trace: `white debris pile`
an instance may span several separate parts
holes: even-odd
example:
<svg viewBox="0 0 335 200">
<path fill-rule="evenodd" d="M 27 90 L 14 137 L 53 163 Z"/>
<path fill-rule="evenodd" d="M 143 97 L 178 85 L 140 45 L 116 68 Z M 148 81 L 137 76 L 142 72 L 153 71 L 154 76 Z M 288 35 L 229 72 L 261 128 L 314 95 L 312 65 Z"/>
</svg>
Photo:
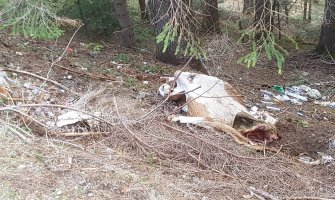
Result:
<svg viewBox="0 0 335 200">
<path fill-rule="evenodd" d="M 262 96 L 262 101 L 266 106 L 268 110 L 279 111 L 280 111 L 280 109 L 275 107 L 276 106 L 270 106 L 275 104 L 275 102 L 288 102 L 294 105 L 301 105 L 309 100 L 314 101 L 315 104 L 332 108 L 335 108 L 335 102 L 325 101 L 330 97 L 324 96 L 322 96 L 320 92 L 317 90 L 305 85 L 302 85 L 298 86 L 286 87 L 283 93 L 278 92 L 274 92 L 266 90 L 260 90 L 260 92 Z"/>
</svg>

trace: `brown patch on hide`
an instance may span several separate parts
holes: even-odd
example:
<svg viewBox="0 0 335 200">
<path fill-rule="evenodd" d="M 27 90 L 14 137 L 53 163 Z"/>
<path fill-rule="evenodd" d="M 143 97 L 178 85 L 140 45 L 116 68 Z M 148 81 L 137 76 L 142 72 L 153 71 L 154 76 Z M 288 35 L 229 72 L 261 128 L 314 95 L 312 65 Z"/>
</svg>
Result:
<svg viewBox="0 0 335 200">
<path fill-rule="evenodd" d="M 270 143 L 274 141 L 275 140 L 279 140 L 280 138 L 277 132 L 275 127 L 271 125 L 267 124 L 261 124 L 246 130 L 240 131 L 241 135 L 253 142 L 267 144 L 265 143 Z"/>
<path fill-rule="evenodd" d="M 198 103 L 194 101 L 193 101 L 188 104 L 188 116 L 200 117 L 204 117 L 206 119 L 211 119 L 211 118 L 207 109 L 206 106 L 200 103 Z M 189 101 L 191 101 L 190 99 Z"/>
<path fill-rule="evenodd" d="M 243 103 L 243 98 L 241 96 L 228 82 L 224 82 L 224 87 L 228 94 L 230 96 L 236 101 L 242 104 L 243 106 L 244 101 Z"/>
<path fill-rule="evenodd" d="M 7 89 L 4 87 L 0 86 L 0 95 L 5 97 L 9 97 L 9 93 Z"/>
</svg>

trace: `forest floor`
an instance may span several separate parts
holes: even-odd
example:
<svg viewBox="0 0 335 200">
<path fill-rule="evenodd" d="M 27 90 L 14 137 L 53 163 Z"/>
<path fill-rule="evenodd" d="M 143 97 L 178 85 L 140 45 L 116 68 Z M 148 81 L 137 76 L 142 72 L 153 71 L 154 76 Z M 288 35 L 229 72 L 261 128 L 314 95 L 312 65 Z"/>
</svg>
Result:
<svg viewBox="0 0 335 200">
<path fill-rule="evenodd" d="M 139 49 L 129 50 L 112 43 L 102 43 L 103 49 L 97 53 L 92 53 L 89 46 L 97 46 L 77 37 L 69 44 L 70 37 L 65 37 L 56 42 L 28 40 L 4 35 L 1 39 L 1 68 L 5 70 L 12 79 L 26 86 L 10 88 L 15 98 L 25 98 L 22 103 L 37 105 L 27 110 L 22 110 L 34 116 L 51 111 L 58 113 L 64 112 L 65 108 L 37 108 L 52 99 L 52 104 L 79 109 L 94 113 L 99 112 L 113 114 L 117 119 L 109 116 L 115 127 L 104 129 L 109 130 L 105 134 L 72 137 L 56 136 L 46 136 L 36 130 L 24 131 L 23 125 L 12 112 L 1 113 L 2 130 L 0 136 L 0 199 L 204 199 L 318 199 L 335 199 L 335 165 L 307 165 L 297 161 L 298 155 L 305 154 L 313 159 L 318 157 L 317 151 L 335 157 L 335 150 L 330 148 L 329 142 L 335 138 L 335 109 L 318 105 L 309 100 L 301 106 L 278 102 L 276 105 L 281 111 L 270 111 L 278 120 L 277 128 L 281 139 L 277 145 L 281 147 L 281 151 L 275 154 L 269 154 L 266 160 L 262 160 L 263 153 L 256 152 L 236 144 L 228 137 L 223 136 L 222 146 L 237 154 L 255 157 L 255 160 L 236 157 L 232 154 L 208 154 L 215 165 L 205 158 L 201 162 L 201 150 L 198 159 L 193 157 L 191 149 L 185 147 L 195 148 L 197 144 L 186 144 L 182 148 L 174 145 L 173 140 L 185 142 L 176 130 L 163 127 L 164 116 L 173 105 L 167 104 L 151 111 L 164 100 L 156 94 L 161 83 L 160 76 L 172 76 L 174 72 L 183 66 L 171 66 L 155 61 L 153 53 Z M 278 75 L 274 62 L 262 61 L 254 69 L 248 69 L 233 62 L 218 62 L 222 66 L 216 66 L 215 75 L 228 82 L 244 96 L 246 105 L 262 107 L 260 89 L 271 90 L 274 85 L 288 86 L 305 84 L 320 91 L 323 96 L 329 96 L 328 101 L 335 101 L 335 74 L 334 65 L 328 64 L 308 53 L 298 53 L 292 52 L 286 61 L 283 76 Z M 161 152 L 175 156 L 166 160 L 147 153 L 140 140 L 147 141 Z M 206 131 L 200 128 L 174 125 L 173 127 L 201 135 Z M 23 136 L 7 127 L 8 123 L 20 126 L 27 135 Z M 33 87 L 41 87 L 45 93 L 32 96 L 26 90 Z M 22 71 L 48 78 L 47 82 L 21 72 Z M 129 125 L 122 124 L 117 120 L 140 121 L 145 121 Z M 61 89 L 49 80 L 56 81 L 67 88 Z M 54 61 L 65 52 L 60 62 Z M 69 90 L 79 93 L 79 97 L 70 93 Z M 196 71 L 187 66 L 186 71 Z M 140 141 L 128 136 L 138 136 Z M 67 44 L 71 49 L 65 51 Z M 176 138 L 165 138 L 172 135 Z"/>
</svg>

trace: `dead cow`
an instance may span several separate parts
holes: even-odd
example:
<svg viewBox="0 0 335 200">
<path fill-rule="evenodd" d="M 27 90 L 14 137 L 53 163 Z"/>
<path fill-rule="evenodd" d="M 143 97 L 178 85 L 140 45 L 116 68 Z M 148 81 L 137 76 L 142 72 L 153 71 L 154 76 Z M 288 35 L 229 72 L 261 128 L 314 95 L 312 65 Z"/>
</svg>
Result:
<svg viewBox="0 0 335 200">
<path fill-rule="evenodd" d="M 264 149 L 275 150 L 267 146 L 270 143 L 279 139 L 275 126 L 276 120 L 267 113 L 258 113 L 259 118 L 257 119 L 249 113 L 247 109 L 243 104 L 243 99 L 232 86 L 228 83 L 215 77 L 202 74 L 178 71 L 174 73 L 174 77 L 167 78 L 167 82 L 159 87 L 159 92 L 162 96 L 167 97 L 171 100 L 177 101 L 182 105 L 181 109 L 187 113 L 187 117 L 183 116 L 172 116 L 169 118 L 173 121 L 178 121 L 182 123 L 204 124 L 226 133 L 233 137 L 237 143 L 243 144 L 255 149 Z"/>
</svg>

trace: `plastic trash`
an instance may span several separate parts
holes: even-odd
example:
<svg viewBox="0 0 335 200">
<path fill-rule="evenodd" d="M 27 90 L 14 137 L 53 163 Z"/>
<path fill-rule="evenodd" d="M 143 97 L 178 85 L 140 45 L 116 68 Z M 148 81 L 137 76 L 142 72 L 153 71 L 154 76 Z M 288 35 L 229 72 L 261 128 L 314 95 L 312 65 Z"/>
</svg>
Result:
<svg viewBox="0 0 335 200">
<path fill-rule="evenodd" d="M 278 92 L 282 94 L 286 93 L 285 92 L 285 90 L 283 86 L 275 85 L 273 86 L 273 90 Z"/>
</svg>

